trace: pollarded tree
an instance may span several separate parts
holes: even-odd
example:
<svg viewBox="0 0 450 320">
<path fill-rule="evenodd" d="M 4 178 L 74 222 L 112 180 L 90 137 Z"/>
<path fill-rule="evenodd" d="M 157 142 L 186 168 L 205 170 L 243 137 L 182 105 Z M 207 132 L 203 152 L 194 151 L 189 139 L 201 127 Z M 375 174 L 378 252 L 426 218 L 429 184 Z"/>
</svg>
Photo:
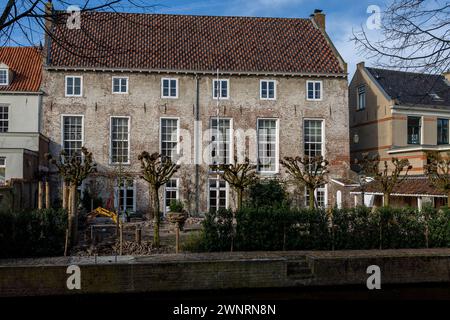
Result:
<svg viewBox="0 0 450 320">
<path fill-rule="evenodd" d="M 391 168 L 388 164 L 388 160 L 383 162 L 383 168 L 380 168 L 380 160 L 379 155 L 371 156 L 365 154 L 359 163 L 362 170 L 367 177 L 373 178 L 376 184 L 381 190 L 383 194 L 383 203 L 386 208 L 390 203 L 390 197 L 394 188 L 402 183 L 406 178 L 409 171 L 412 167 L 407 159 L 391 158 Z"/>
<path fill-rule="evenodd" d="M 149 195 L 153 202 L 150 212 L 153 212 L 154 226 L 154 245 L 159 248 L 160 241 L 159 237 L 160 215 L 160 208 L 159 189 L 169 181 L 173 174 L 177 172 L 180 166 L 173 163 L 170 158 L 164 157 L 158 153 L 149 154 L 147 151 L 143 151 L 138 157 L 141 162 L 141 167 L 142 173 L 141 178 L 148 182 L 149 186 Z"/>
<path fill-rule="evenodd" d="M 96 163 L 94 163 L 92 153 L 88 152 L 87 148 L 83 147 L 81 149 L 81 153 L 75 153 L 71 156 L 67 156 L 63 149 L 60 154 L 59 160 L 54 159 L 50 154 L 45 155 L 50 164 L 56 165 L 59 173 L 66 185 L 67 183 L 69 188 L 68 221 L 68 230 L 69 228 L 68 241 L 69 247 L 77 244 L 78 240 L 78 221 L 77 198 L 78 194 L 77 189 L 89 175 L 97 171 Z"/>
<path fill-rule="evenodd" d="M 292 177 L 295 183 L 306 187 L 309 193 L 309 206 L 312 210 L 315 206 L 315 190 L 323 185 L 327 182 L 326 175 L 328 172 L 328 168 L 329 162 L 323 158 L 323 156 L 310 157 L 308 156 L 303 157 L 296 156 L 298 157 L 286 157 L 279 162 L 286 168 L 287 173 Z"/>
<path fill-rule="evenodd" d="M 221 178 L 226 181 L 237 194 L 237 209 L 239 210 L 242 208 L 243 196 L 245 189 L 251 185 L 257 180 L 256 169 L 256 165 L 251 164 L 247 156 L 243 163 L 237 163 L 237 158 L 235 155 L 234 160 L 234 164 L 227 164 L 211 165 L 210 167 L 212 171 L 217 171 Z"/>
<path fill-rule="evenodd" d="M 448 199 L 448 203 L 450 203 L 450 156 L 447 152 L 445 159 L 441 153 L 435 152 L 427 152 L 427 163 L 424 167 L 425 174 L 426 174 L 431 184 L 436 188 L 442 192 L 447 194 Z"/>
</svg>

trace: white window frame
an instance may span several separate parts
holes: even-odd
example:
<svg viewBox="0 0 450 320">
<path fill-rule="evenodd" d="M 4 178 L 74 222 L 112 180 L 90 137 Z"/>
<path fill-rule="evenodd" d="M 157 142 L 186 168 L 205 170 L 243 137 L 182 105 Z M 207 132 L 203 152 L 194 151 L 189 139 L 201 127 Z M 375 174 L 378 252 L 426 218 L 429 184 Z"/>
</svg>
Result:
<svg viewBox="0 0 450 320">
<path fill-rule="evenodd" d="M 225 182 L 225 209 L 228 209 L 229 207 L 229 183 L 224 180 L 220 178 L 218 178 L 208 177 L 207 182 L 207 208 L 209 212 L 211 208 L 210 203 L 210 180 L 221 180 Z M 217 188 L 217 183 L 216 181 L 216 186 L 214 189 L 218 192 L 220 193 L 220 186 L 219 184 L 219 189 L 218 191 Z M 216 201 L 219 201 L 221 199 L 218 196 Z M 218 207 L 220 206 L 217 206 L 217 202 L 216 203 L 216 207 Z"/>
<path fill-rule="evenodd" d="M 230 129 L 229 136 L 230 140 L 228 144 L 229 144 L 228 157 L 227 162 L 224 164 L 230 164 L 234 158 L 234 143 L 233 145 L 234 139 L 234 131 L 233 127 L 234 123 L 233 122 L 233 118 L 227 117 L 219 117 L 219 121 L 222 120 L 229 120 L 230 124 L 230 126 L 229 131 Z M 217 121 L 217 117 L 211 117 L 209 122 L 210 136 L 210 141 L 211 145 L 213 142 L 212 138 L 214 134 L 215 129 L 212 128 L 212 124 L 213 120 Z M 211 148 L 209 156 L 211 161 L 209 163 L 214 164 L 212 155 L 211 154 L 212 150 Z M 220 164 L 222 163 L 217 163 Z"/>
<path fill-rule="evenodd" d="M 230 80 L 228 79 L 213 79 L 212 82 L 212 96 L 214 100 L 228 100 L 230 97 Z M 221 96 L 222 92 L 222 83 L 224 80 L 227 84 L 227 95 L 228 96 L 224 97 Z M 219 83 L 219 90 L 220 94 L 219 97 L 216 97 L 215 94 L 214 85 L 217 80 Z"/>
<path fill-rule="evenodd" d="M 83 76 L 70 75 L 66 75 L 68 76 L 65 76 L 65 96 L 68 97 L 82 97 L 83 95 Z M 74 78 L 72 79 L 79 78 L 80 80 L 80 93 L 79 95 L 72 93 L 73 94 L 68 94 L 68 81 L 67 83 L 68 78 Z M 73 90 L 75 87 L 74 85 L 74 87 Z M 74 89 L 73 92 L 75 91 Z"/>
<path fill-rule="evenodd" d="M 280 132 L 279 125 L 279 119 L 277 118 L 257 118 L 257 122 L 256 124 L 257 130 L 256 134 L 257 138 L 257 146 L 256 150 L 257 154 L 256 155 L 257 163 L 259 163 L 259 121 L 262 120 L 275 120 L 276 124 L 276 139 L 275 158 L 275 170 L 273 171 L 260 171 L 257 164 L 257 173 L 262 174 L 277 174 L 279 171 L 279 148 L 280 150 L 279 141 L 279 130 Z"/>
<path fill-rule="evenodd" d="M 112 76 L 112 93 L 115 94 L 128 94 L 129 88 L 129 77 Z M 119 80 L 119 90 L 121 90 L 122 86 L 121 82 L 122 80 L 126 80 L 126 90 L 125 92 L 119 91 L 114 91 L 114 80 L 117 80 L 115 79 Z"/>
<path fill-rule="evenodd" d="M 9 69 L 7 68 L 0 68 L 0 72 L 3 72 L 3 70 L 6 74 L 6 78 L 5 76 L 6 82 L 4 83 L 0 82 L 0 85 L 4 86 L 8 86 L 9 84 Z"/>
<path fill-rule="evenodd" d="M 7 158 L 3 156 L 0 156 L 0 161 L 2 158 L 3 162 L 2 160 L 3 163 L 0 163 L 0 168 L 4 168 L 5 175 L 4 178 L 5 180 L 3 181 L 0 180 L 0 186 L 5 184 L 6 183 L 6 174 L 7 162 Z"/>
<path fill-rule="evenodd" d="M 131 117 L 129 116 L 110 116 L 109 137 L 109 164 L 112 165 L 118 165 L 120 164 L 125 165 L 129 165 L 131 162 L 130 156 L 131 144 L 130 140 L 131 138 Z M 113 162 L 112 159 L 112 141 L 112 122 L 113 118 L 116 118 L 127 119 L 128 123 L 128 146 L 127 155 L 128 161 L 126 162 Z"/>
<path fill-rule="evenodd" d="M 323 99 L 324 90 L 323 85 L 323 81 L 321 80 L 307 80 L 306 83 L 306 100 L 309 101 L 322 101 Z M 316 83 L 320 83 L 320 98 L 315 98 L 316 94 L 315 95 L 316 91 L 315 85 Z M 309 83 L 313 83 L 313 96 L 315 96 L 311 99 L 308 94 L 309 93 L 308 88 Z"/>
<path fill-rule="evenodd" d="M 322 143 L 321 144 L 321 154 L 325 159 L 326 155 L 326 150 L 325 146 L 326 142 L 325 125 L 325 119 L 321 118 L 303 118 L 302 129 L 303 127 L 303 138 L 302 142 L 303 154 L 306 155 L 305 142 L 305 122 L 308 121 L 321 121 Z"/>
<path fill-rule="evenodd" d="M 120 188 L 118 184 L 118 180 L 116 179 L 114 187 L 114 204 L 115 208 L 120 211 L 119 196 L 120 192 Z M 134 181 L 133 182 L 133 188 L 132 186 L 133 194 L 133 208 L 132 212 L 136 212 L 136 202 L 137 198 L 136 189 L 136 180 L 132 178 L 130 180 Z M 121 200 L 123 201 L 123 205 L 126 205 L 126 197 L 125 197 Z M 132 189 L 127 187 L 126 188 L 126 190 Z M 125 187 L 125 186 L 123 187 L 124 189 Z"/>
<path fill-rule="evenodd" d="M 319 191 L 323 191 L 324 193 L 324 206 L 322 207 L 319 206 L 319 208 L 323 208 L 324 209 L 328 208 L 328 184 L 326 184 L 322 187 L 316 188 L 314 192 L 314 197 L 316 201 L 317 199 L 317 194 Z M 309 207 L 308 191 L 309 190 L 305 187 L 304 198 L 306 208 L 308 205 Z"/>
<path fill-rule="evenodd" d="M 81 117 L 82 136 L 81 143 L 82 141 L 81 146 L 84 146 L 85 144 L 85 140 L 84 115 L 82 114 L 61 114 L 60 123 L 61 121 L 61 149 L 64 150 L 64 118 L 67 117 Z"/>
<path fill-rule="evenodd" d="M 9 118 L 10 114 L 10 110 L 9 105 L 7 105 L 1 104 L 0 107 L 5 108 L 6 108 L 7 112 L 7 118 L 5 119 L 0 120 L 2 121 L 6 121 L 7 125 L 6 131 L 0 131 L 0 133 L 4 133 L 9 132 L 10 116 Z"/>
<path fill-rule="evenodd" d="M 159 126 L 159 153 L 162 154 L 162 122 L 164 119 L 171 120 L 177 120 L 177 155 L 181 154 L 180 153 L 180 117 L 160 117 Z M 172 163 L 174 159 L 171 159 Z"/>
<path fill-rule="evenodd" d="M 166 99 L 178 99 L 179 93 L 179 82 L 178 78 L 173 78 L 163 77 L 165 78 L 161 78 L 161 98 Z M 172 96 L 170 95 L 171 89 L 171 81 L 174 80 L 176 81 L 176 96 Z M 164 95 L 164 82 L 166 79 L 169 83 L 169 86 L 168 91 L 169 95 L 167 96 Z"/>
<path fill-rule="evenodd" d="M 164 206 L 164 214 L 167 214 L 170 210 L 170 206 L 166 206 L 167 196 L 167 191 L 175 191 L 176 193 L 176 198 L 175 200 L 179 201 L 180 199 L 180 179 L 178 178 L 172 178 L 169 180 L 175 180 L 176 182 L 176 186 L 177 187 L 173 188 L 174 187 L 168 188 L 166 183 L 164 186 L 164 196 L 163 200 Z"/>
<path fill-rule="evenodd" d="M 268 79 L 261 79 L 260 82 L 260 100 L 276 100 L 277 98 L 277 82 L 276 80 Z M 266 82 L 267 84 L 272 83 L 274 84 L 274 97 L 272 98 L 269 97 L 269 87 L 267 85 L 267 94 L 268 96 L 265 98 L 263 97 L 262 92 L 262 86 L 263 82 Z"/>
<path fill-rule="evenodd" d="M 365 109 L 366 107 L 367 88 L 365 84 L 361 85 L 360 85 L 356 88 L 357 96 L 357 111 L 360 111 Z M 364 105 L 365 106 L 361 107 L 360 102 L 360 98 L 361 92 L 360 94 L 360 89 L 364 88 L 362 89 L 364 89 L 363 95 L 364 99 Z"/>
</svg>

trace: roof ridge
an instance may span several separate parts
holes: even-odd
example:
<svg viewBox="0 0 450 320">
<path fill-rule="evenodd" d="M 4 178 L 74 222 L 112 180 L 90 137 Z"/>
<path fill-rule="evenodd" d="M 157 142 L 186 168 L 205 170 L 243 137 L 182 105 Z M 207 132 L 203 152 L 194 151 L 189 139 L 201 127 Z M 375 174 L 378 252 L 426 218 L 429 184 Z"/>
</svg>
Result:
<svg viewBox="0 0 450 320">
<path fill-rule="evenodd" d="M 439 74 L 423 73 L 419 72 L 403 71 L 396 70 L 390 69 L 381 68 L 371 67 L 366 67 L 366 69 L 379 70 L 393 72 L 401 73 L 406 74 L 418 75 L 429 76 L 436 76 L 441 77 L 443 76 Z"/>
</svg>

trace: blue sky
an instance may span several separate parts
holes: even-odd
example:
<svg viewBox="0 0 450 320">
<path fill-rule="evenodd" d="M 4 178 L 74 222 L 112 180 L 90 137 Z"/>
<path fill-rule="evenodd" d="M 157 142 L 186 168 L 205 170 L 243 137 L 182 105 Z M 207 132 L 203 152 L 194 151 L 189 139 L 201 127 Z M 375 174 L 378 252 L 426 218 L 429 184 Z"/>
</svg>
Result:
<svg viewBox="0 0 450 320">
<path fill-rule="evenodd" d="M 155 8 L 155 12 L 160 13 L 183 14 L 211 15 L 253 16 L 272 17 L 290 17 L 307 18 L 316 9 L 322 9 L 326 15 L 326 28 L 328 33 L 341 54 L 349 65 L 349 72 L 351 76 L 356 68 L 356 63 L 368 59 L 358 53 L 353 42 L 349 41 L 352 35 L 352 29 L 357 29 L 366 24 L 367 19 L 371 16 L 367 12 L 367 8 L 371 5 L 377 5 L 382 8 L 386 5 L 386 1 L 350 0 L 254 0 L 240 1 L 234 0 L 226 1 L 214 0 L 170 1 L 159 1 L 160 5 Z"/>
</svg>

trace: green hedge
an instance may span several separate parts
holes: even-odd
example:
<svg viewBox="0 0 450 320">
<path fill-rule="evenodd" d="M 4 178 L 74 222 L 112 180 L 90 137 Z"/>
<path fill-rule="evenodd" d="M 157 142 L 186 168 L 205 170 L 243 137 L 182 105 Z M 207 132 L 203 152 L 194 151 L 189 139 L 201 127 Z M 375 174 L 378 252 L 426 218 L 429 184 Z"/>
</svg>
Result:
<svg viewBox="0 0 450 320">
<path fill-rule="evenodd" d="M 381 208 L 372 212 L 369 208 L 361 207 L 349 209 L 320 210 L 300 209 L 292 209 L 284 207 L 266 207 L 262 208 L 245 208 L 236 213 L 236 228 L 233 232 L 232 218 L 233 214 L 228 210 L 222 210 L 216 213 L 212 212 L 207 215 L 203 224 L 204 230 L 198 238 L 195 247 L 191 241 L 189 245 L 189 251 L 229 251 L 233 242 L 234 250 L 246 251 L 257 250 L 336 250 L 409 248 L 446 247 L 450 246 L 450 211 L 447 207 L 439 210 L 427 208 L 422 212 L 409 208 Z"/>
<path fill-rule="evenodd" d="M 66 224 L 67 226 L 67 214 L 65 210 L 43 209 L 45 210 L 26 211 L 14 213 L 12 212 L 0 212 L 0 258 L 34 257 L 45 256 L 54 256 L 63 255 L 64 251 Z"/>
</svg>

